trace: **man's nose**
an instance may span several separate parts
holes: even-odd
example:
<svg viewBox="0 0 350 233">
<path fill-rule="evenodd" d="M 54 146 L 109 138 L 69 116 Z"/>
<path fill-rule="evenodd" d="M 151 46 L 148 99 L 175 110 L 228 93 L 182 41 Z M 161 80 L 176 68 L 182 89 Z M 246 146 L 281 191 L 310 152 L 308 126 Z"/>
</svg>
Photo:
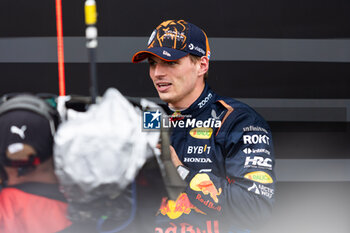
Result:
<svg viewBox="0 0 350 233">
<path fill-rule="evenodd" d="M 158 64 L 155 65 L 154 69 L 154 73 L 155 77 L 161 77 L 165 75 L 165 71 L 163 65 L 158 63 Z"/>
</svg>

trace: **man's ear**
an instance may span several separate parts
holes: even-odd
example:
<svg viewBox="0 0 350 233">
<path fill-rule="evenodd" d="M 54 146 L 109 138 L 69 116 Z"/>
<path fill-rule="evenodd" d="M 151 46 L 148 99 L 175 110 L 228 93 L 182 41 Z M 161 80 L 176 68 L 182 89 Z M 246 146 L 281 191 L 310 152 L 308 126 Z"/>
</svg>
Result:
<svg viewBox="0 0 350 233">
<path fill-rule="evenodd" d="M 202 56 L 199 62 L 200 67 L 199 68 L 199 76 L 203 76 L 202 75 L 204 76 L 207 72 L 209 68 L 209 61 L 208 57 L 204 56 Z"/>
</svg>

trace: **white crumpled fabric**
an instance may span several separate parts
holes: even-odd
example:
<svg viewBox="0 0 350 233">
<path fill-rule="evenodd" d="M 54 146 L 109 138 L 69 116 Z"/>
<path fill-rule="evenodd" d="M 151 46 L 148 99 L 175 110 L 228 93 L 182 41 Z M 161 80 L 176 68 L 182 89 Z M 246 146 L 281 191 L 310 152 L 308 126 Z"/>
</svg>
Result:
<svg viewBox="0 0 350 233">
<path fill-rule="evenodd" d="M 87 112 L 74 114 L 74 117 L 61 124 L 55 136 L 54 156 L 55 166 L 55 170 L 66 197 L 71 201 L 82 203 L 86 203 L 98 198 L 106 196 L 113 198 L 119 195 L 134 179 L 138 172 L 144 164 L 147 158 L 153 155 L 157 143 L 158 143 L 160 131 L 156 131 L 148 132 L 142 131 L 142 112 L 139 108 L 135 107 L 116 89 L 110 88 L 106 92 L 99 104 L 93 105 L 89 108 Z"/>
</svg>

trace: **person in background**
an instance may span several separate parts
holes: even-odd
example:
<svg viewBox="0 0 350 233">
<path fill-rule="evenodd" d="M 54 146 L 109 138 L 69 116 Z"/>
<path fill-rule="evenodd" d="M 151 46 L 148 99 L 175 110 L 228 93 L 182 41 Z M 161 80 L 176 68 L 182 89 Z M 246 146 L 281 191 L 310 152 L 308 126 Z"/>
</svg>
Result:
<svg viewBox="0 0 350 233">
<path fill-rule="evenodd" d="M 267 220 L 271 213 L 274 200 L 275 180 L 274 167 L 274 155 L 271 131 L 265 120 L 249 106 L 232 98 L 223 97 L 215 93 L 209 86 L 206 81 L 208 77 L 210 50 L 208 39 L 204 31 L 195 25 L 183 20 L 168 20 L 163 22 L 154 30 L 149 39 L 147 49 L 135 53 L 132 59 L 133 64 L 147 59 L 149 64 L 149 74 L 161 100 L 167 102 L 169 115 L 171 115 L 171 153 L 173 163 L 181 177 L 188 183 L 187 187 L 175 201 L 164 198 L 158 213 L 159 218 L 156 223 L 155 232 L 210 232 L 214 233 L 229 232 L 249 232 Z"/>
<path fill-rule="evenodd" d="M 0 161 L 1 169 L 0 212 L 0 232 L 13 233 L 44 233 L 57 232 L 68 227 L 71 223 L 67 217 L 67 204 L 64 197 L 59 191 L 58 181 L 54 173 L 53 156 L 53 137 L 59 122 L 59 116 L 55 109 L 50 106 L 43 100 L 31 95 L 19 95 L 6 101 L 0 105 Z"/>
</svg>

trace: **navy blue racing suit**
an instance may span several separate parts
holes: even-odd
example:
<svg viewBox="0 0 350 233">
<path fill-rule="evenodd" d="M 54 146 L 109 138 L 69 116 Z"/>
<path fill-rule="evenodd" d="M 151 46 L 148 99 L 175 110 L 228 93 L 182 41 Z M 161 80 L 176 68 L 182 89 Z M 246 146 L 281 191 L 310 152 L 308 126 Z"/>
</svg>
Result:
<svg viewBox="0 0 350 233">
<path fill-rule="evenodd" d="M 271 131 L 264 119 L 249 106 L 232 98 L 222 97 L 213 92 L 207 84 L 199 98 L 186 110 L 179 112 L 169 112 L 174 116 L 169 124 L 172 128 L 171 143 L 183 165 L 189 169 L 189 173 L 185 179 L 188 183 L 187 187 L 177 200 L 163 200 L 159 213 L 160 219 L 154 232 L 210 232 L 214 233 L 231 232 L 248 232 L 266 221 L 270 215 L 274 200 L 275 181 L 274 166 L 274 155 Z"/>
</svg>

